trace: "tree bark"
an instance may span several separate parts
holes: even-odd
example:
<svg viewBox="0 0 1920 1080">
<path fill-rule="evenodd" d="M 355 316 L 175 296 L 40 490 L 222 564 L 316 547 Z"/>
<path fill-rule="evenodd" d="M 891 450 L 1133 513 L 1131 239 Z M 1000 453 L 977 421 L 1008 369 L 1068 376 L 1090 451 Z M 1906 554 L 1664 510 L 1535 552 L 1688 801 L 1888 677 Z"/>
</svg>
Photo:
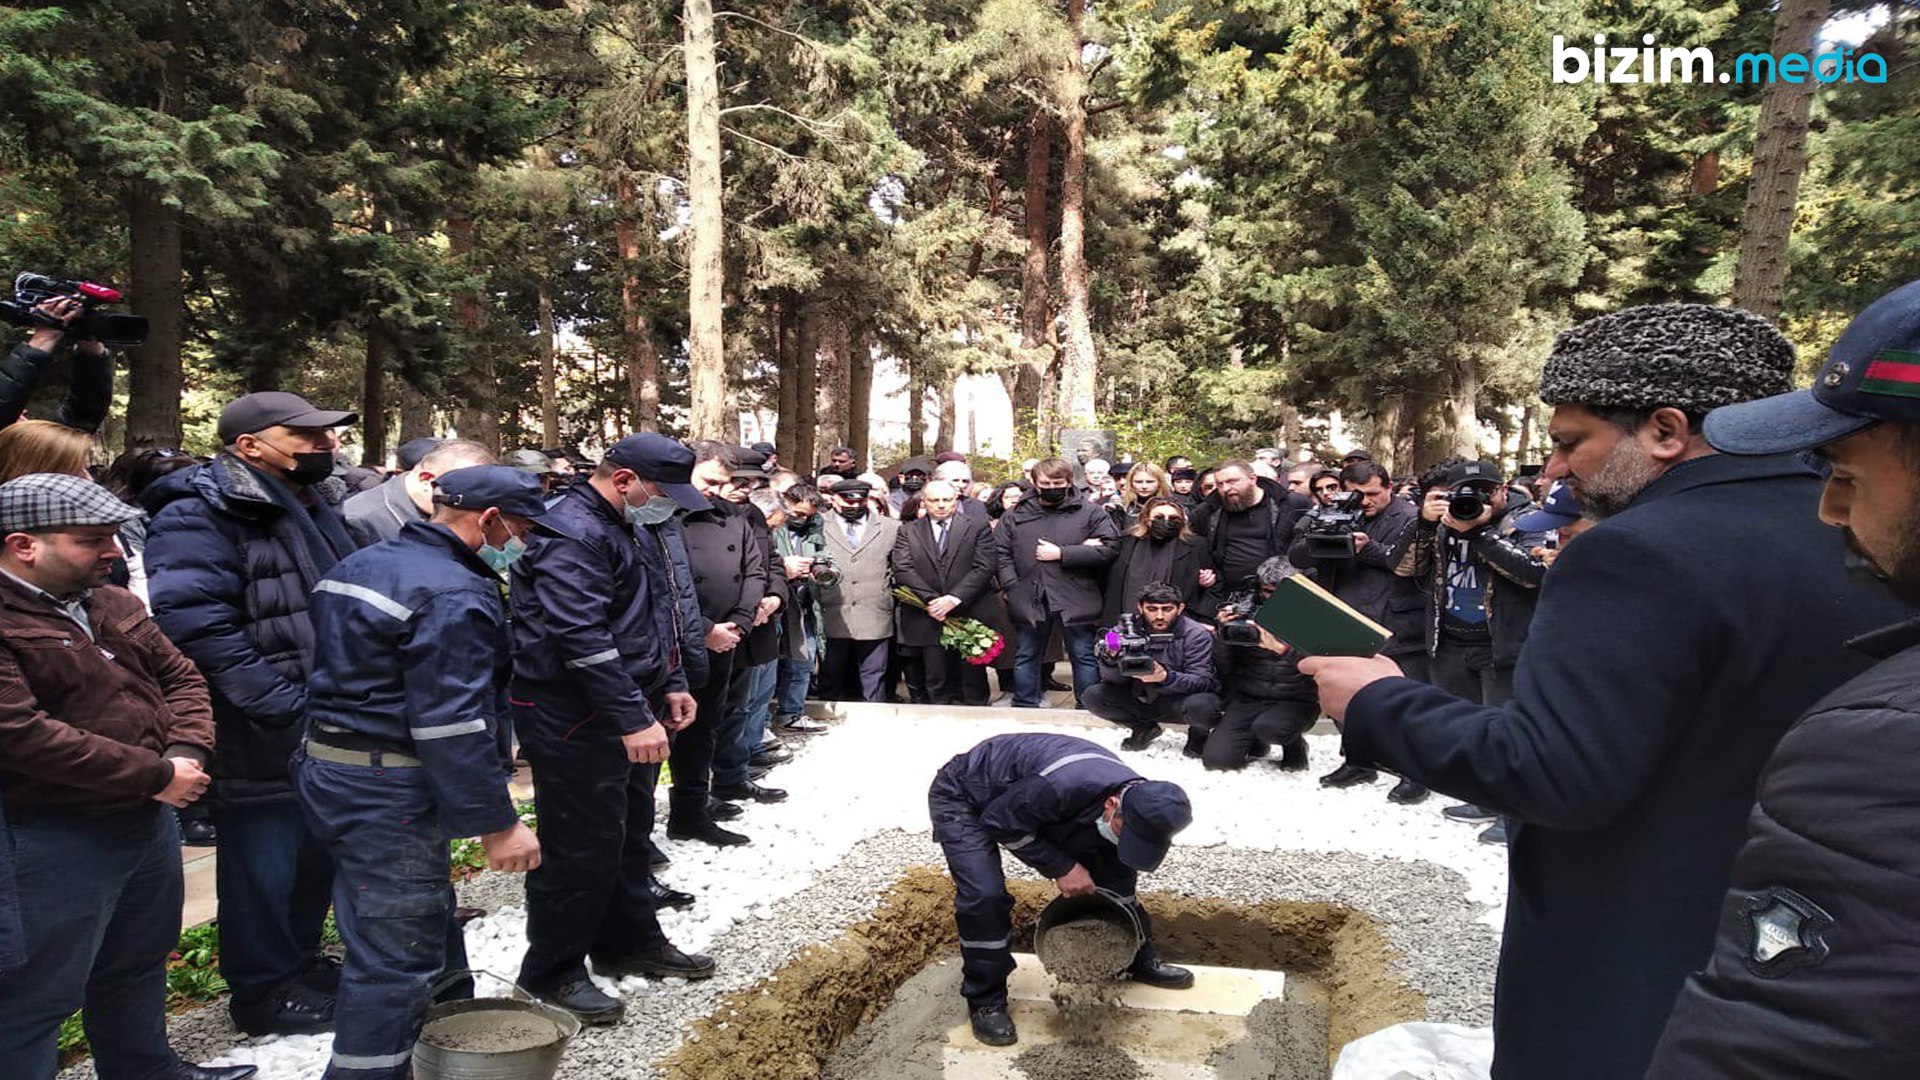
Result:
<svg viewBox="0 0 1920 1080">
<path fill-rule="evenodd" d="M 1059 392 L 1059 419 L 1066 423 L 1094 420 L 1097 364 L 1090 324 L 1090 273 L 1085 252 L 1086 149 L 1087 125 L 1085 71 L 1080 57 L 1085 43 L 1081 32 L 1086 0 L 1067 0 L 1067 16 L 1072 32 L 1072 52 L 1066 59 L 1071 90 L 1064 105 L 1065 160 L 1063 170 L 1061 204 L 1061 266 L 1065 321 Z"/>
<path fill-rule="evenodd" d="M 1405 418 L 1405 392 L 1396 391 L 1383 396 L 1372 412 L 1372 429 L 1368 444 L 1368 449 L 1374 460 L 1391 473 L 1394 469 L 1396 447 Z"/>
<path fill-rule="evenodd" d="M 791 469 L 799 459 L 797 453 L 799 363 L 797 357 L 797 321 L 794 298 L 789 294 L 784 294 L 773 301 L 769 318 L 777 378 L 776 435 L 775 441 L 776 452 L 781 462 Z"/>
<path fill-rule="evenodd" d="M 1744 212 L 1732 294 L 1733 305 L 1777 322 L 1783 306 L 1789 243 L 1800 184 L 1805 165 L 1809 113 L 1817 82 L 1811 74 L 1799 81 L 1776 80 L 1765 85 L 1754 130 L 1756 134 L 1752 171 Z M 1813 52 L 1814 35 L 1830 13 L 1830 0 L 1781 0 L 1775 18 L 1770 52 L 1776 57 Z"/>
<path fill-rule="evenodd" d="M 933 444 L 934 453 L 957 450 L 960 444 L 957 434 L 956 377 L 946 377 L 938 380 L 936 391 L 938 404 L 937 423 L 937 436 Z"/>
<path fill-rule="evenodd" d="M 425 394 L 410 382 L 403 379 L 400 385 L 400 426 L 398 440 L 403 444 L 414 439 L 435 435 L 431 403 Z"/>
<path fill-rule="evenodd" d="M 360 420 L 363 447 L 362 464 L 371 467 L 384 467 L 388 454 L 387 442 L 388 386 L 387 359 L 390 350 L 386 336 L 376 327 L 369 327 L 365 334 L 365 362 Z"/>
<path fill-rule="evenodd" d="M 1531 464 L 1536 452 L 1537 442 L 1536 430 L 1538 411 L 1536 405 L 1530 403 L 1523 408 L 1518 431 L 1517 466 Z"/>
<path fill-rule="evenodd" d="M 848 325 L 838 314 L 821 315 L 820 349 L 824 354 L 818 367 L 817 404 L 817 444 L 823 458 L 837 447 L 849 445 L 849 377 L 850 355 Z"/>
<path fill-rule="evenodd" d="M 485 337 L 487 318 L 481 295 L 475 291 L 463 291 L 454 297 L 454 319 L 461 331 L 467 364 L 464 404 L 458 411 L 456 422 L 460 437 L 482 443 L 497 452 L 499 447 L 498 392 L 494 354 Z M 476 246 L 476 227 L 473 217 L 462 215 L 447 219 L 449 250 L 469 272 L 476 269 L 472 264 Z"/>
<path fill-rule="evenodd" d="M 1049 253 L 1048 204 L 1052 138 L 1049 118 L 1043 106 L 1035 105 L 1029 122 L 1023 219 L 1026 247 L 1022 268 L 1021 307 L 1022 347 L 1036 358 L 1020 362 L 1002 375 L 1013 409 L 1013 424 L 1016 441 L 1023 432 L 1029 439 L 1038 436 L 1042 376 L 1052 359 L 1038 352 L 1049 342 L 1048 327 L 1051 317 L 1049 301 Z"/>
<path fill-rule="evenodd" d="M 641 252 L 635 184 L 631 176 L 623 172 L 615 186 L 619 212 L 615 222 L 616 242 L 622 264 L 621 301 L 623 335 L 626 347 L 625 365 L 631 397 L 631 420 L 635 432 L 654 432 L 658 430 L 660 398 L 659 355 L 642 291 L 638 262 Z"/>
<path fill-rule="evenodd" d="M 149 319 L 148 340 L 129 355 L 129 402 L 126 421 L 126 448 L 180 446 L 182 441 L 181 403 L 183 388 L 182 352 L 184 332 L 184 301 L 181 233 L 178 212 L 162 202 L 163 192 L 150 182 L 134 181 L 130 186 L 128 209 L 130 252 L 130 295 L 132 311 Z"/>
<path fill-rule="evenodd" d="M 714 16 L 711 0 L 685 0 L 683 17 L 688 108 L 689 269 L 690 273 L 689 324 L 689 422 L 691 435 L 731 440 L 734 435 L 725 415 L 727 374 L 723 349 L 722 172 Z"/>
<path fill-rule="evenodd" d="M 907 364 L 908 381 L 906 390 L 908 433 L 908 456 L 919 456 L 926 452 L 926 437 L 923 405 L 926 391 L 921 362 L 910 359 Z"/>
<path fill-rule="evenodd" d="M 543 279 L 538 288 L 538 325 L 540 337 L 539 358 L 539 384 L 541 415 L 542 447 L 556 447 L 560 442 L 556 360 L 556 329 L 551 285 Z"/>
<path fill-rule="evenodd" d="M 794 345 L 796 373 L 796 411 L 793 421 L 795 443 L 792 466 L 810 477 L 819 460 L 817 453 L 817 380 L 821 334 L 821 317 L 813 305 L 805 304 L 800 311 Z"/>
<path fill-rule="evenodd" d="M 854 450 L 854 460 L 874 466 L 869 460 L 871 396 L 874 363 L 865 325 L 855 321 L 849 324 L 847 338 L 847 406 L 848 446 Z"/>
</svg>

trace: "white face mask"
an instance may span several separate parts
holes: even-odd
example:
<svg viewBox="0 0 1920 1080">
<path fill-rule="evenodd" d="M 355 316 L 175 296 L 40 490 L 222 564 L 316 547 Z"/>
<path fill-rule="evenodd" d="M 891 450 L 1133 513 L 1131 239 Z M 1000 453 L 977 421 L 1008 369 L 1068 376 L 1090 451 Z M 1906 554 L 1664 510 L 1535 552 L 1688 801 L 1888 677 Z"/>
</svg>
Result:
<svg viewBox="0 0 1920 1080">
<path fill-rule="evenodd" d="M 637 507 L 628 506 L 627 511 L 630 521 L 637 525 L 647 526 L 660 524 L 671 518 L 678 505 L 673 499 L 662 496 L 652 496 L 645 505 Z"/>
<path fill-rule="evenodd" d="M 1112 827 L 1107 816 L 1103 816 L 1096 820 L 1096 828 L 1102 838 L 1108 842 L 1117 846 L 1118 842 L 1118 835 Z"/>
</svg>

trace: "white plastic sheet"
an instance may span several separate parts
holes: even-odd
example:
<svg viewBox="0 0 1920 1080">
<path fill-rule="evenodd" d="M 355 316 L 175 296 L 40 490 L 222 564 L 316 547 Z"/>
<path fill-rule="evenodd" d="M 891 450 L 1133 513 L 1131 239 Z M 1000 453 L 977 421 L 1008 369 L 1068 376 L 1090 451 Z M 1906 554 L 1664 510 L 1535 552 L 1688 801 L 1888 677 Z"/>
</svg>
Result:
<svg viewBox="0 0 1920 1080">
<path fill-rule="evenodd" d="M 1410 1022 L 1389 1027 L 1348 1043 L 1342 1050 L 1332 1073 L 1332 1080 L 1489 1080 L 1493 1051 L 1492 1029 L 1442 1023 Z"/>
</svg>

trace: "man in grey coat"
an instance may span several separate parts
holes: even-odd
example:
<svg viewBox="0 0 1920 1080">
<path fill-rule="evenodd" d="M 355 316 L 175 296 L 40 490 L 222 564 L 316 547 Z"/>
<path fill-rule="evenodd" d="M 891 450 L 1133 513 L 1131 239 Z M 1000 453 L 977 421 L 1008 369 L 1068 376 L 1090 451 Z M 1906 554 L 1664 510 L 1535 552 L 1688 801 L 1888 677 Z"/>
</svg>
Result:
<svg viewBox="0 0 1920 1080">
<path fill-rule="evenodd" d="M 823 540 L 826 553 L 845 575 L 837 587 L 820 590 L 825 646 L 821 668 L 822 696 L 830 700 L 884 701 L 889 645 L 894 633 L 895 604 L 890 558 L 900 526 L 896 520 L 874 512 L 867 501 L 872 488 L 864 481 L 842 480 L 828 493 L 835 513 L 823 517 Z"/>
<path fill-rule="evenodd" d="M 340 507 L 348 530 L 361 548 L 397 537 L 404 525 L 410 522 L 425 522 L 433 512 L 433 479 L 458 468 L 496 464 L 495 455 L 483 444 L 467 440 L 447 440 L 438 443 L 408 471 L 394 475 L 375 487 L 348 497 Z"/>
</svg>

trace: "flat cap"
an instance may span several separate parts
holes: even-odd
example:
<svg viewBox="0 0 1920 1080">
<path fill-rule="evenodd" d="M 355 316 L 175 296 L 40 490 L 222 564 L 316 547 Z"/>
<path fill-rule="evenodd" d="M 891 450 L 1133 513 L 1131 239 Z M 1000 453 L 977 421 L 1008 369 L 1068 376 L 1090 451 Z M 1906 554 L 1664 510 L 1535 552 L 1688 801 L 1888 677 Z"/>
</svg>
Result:
<svg viewBox="0 0 1920 1080">
<path fill-rule="evenodd" d="M 73 475 L 58 473 L 38 473 L 26 475 L 0 485 L 0 536 L 15 533 L 83 526 L 115 526 L 140 517 L 143 511 L 122 501 L 96 482 Z"/>
</svg>

